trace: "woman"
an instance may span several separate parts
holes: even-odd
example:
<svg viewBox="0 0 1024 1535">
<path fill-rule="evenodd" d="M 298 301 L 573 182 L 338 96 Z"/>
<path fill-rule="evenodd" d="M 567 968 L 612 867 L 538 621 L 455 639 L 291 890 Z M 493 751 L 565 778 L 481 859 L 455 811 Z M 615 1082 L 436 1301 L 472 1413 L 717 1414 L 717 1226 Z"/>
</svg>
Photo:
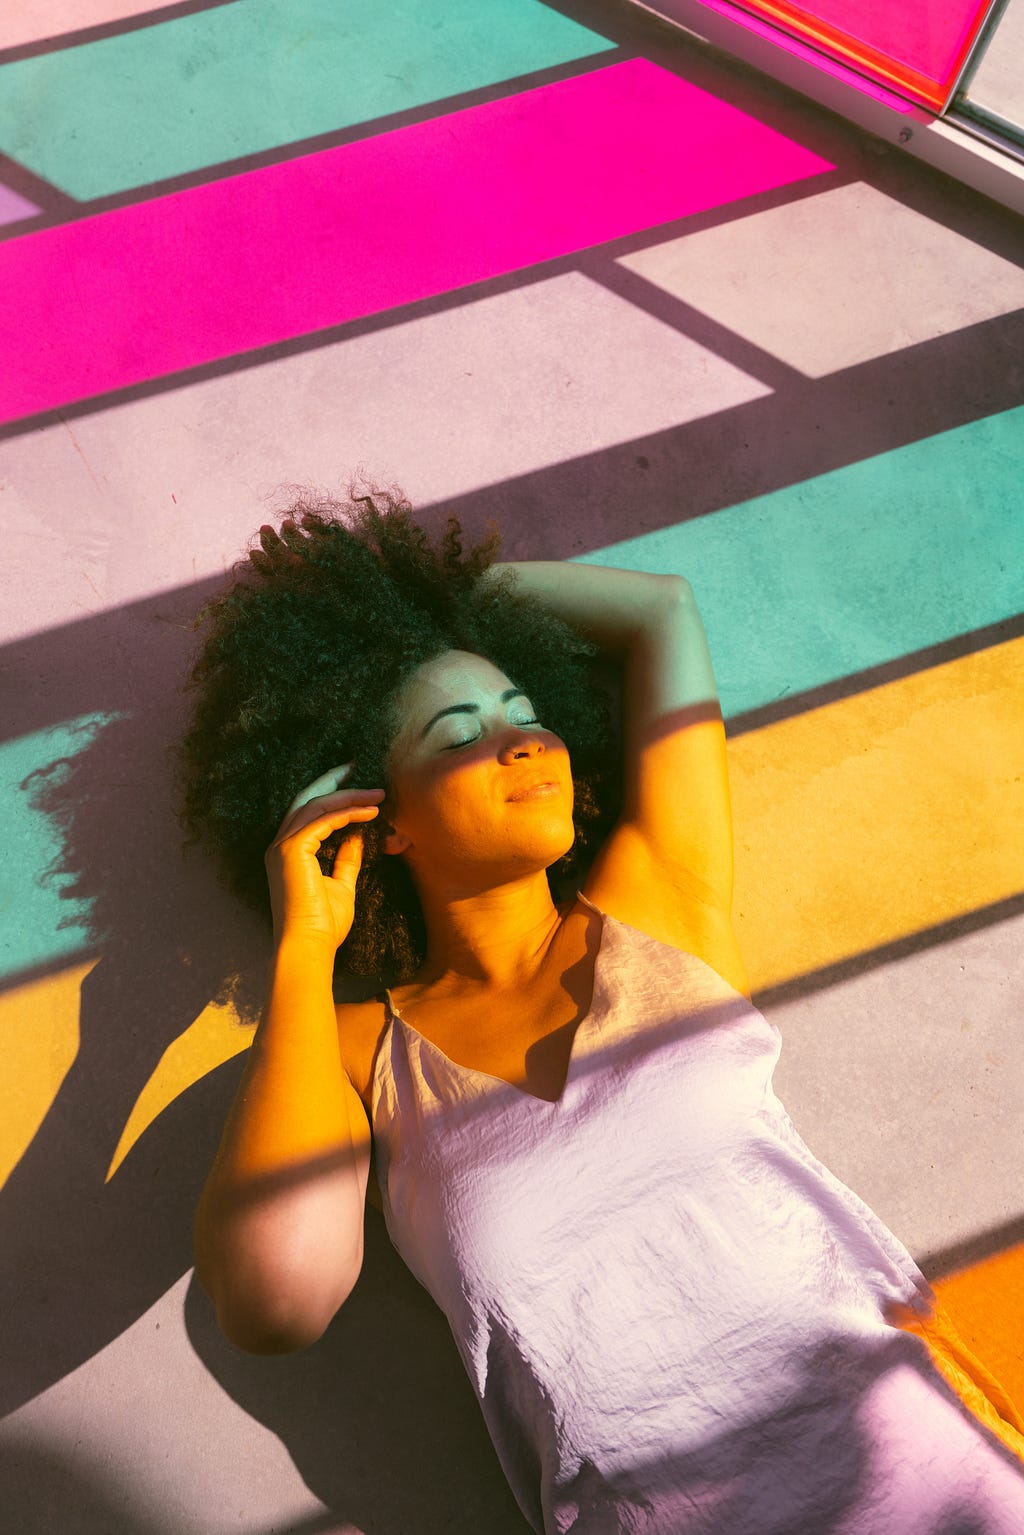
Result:
<svg viewBox="0 0 1024 1535">
<path fill-rule="evenodd" d="M 313 1343 L 346 1299 L 361 1270 L 364 1198 L 381 1204 L 394 1245 L 446 1313 L 511 1487 L 536 1530 L 665 1535 L 996 1535 L 1024 1529 L 1024 1483 L 1018 1463 L 945 1388 L 918 1336 L 935 1298 L 902 1244 L 807 1150 L 771 1089 L 779 1033 L 754 1007 L 730 918 L 733 866 L 725 739 L 708 648 L 691 587 L 684 579 L 555 562 L 494 565 L 492 543 L 463 558 L 456 522 L 435 551 L 399 499 L 358 503 L 298 507 L 209 613 L 209 633 L 193 677 L 198 705 L 185 747 L 187 823 L 218 853 L 243 894 L 268 881 L 275 942 L 265 1011 L 196 1219 L 196 1269 L 229 1339 L 268 1353 Z M 608 735 L 587 666 L 595 647 L 622 666 L 621 785 L 607 771 Z M 351 971 L 392 983 L 361 1002 L 334 1003 L 331 978 L 338 953 Z M 560 900 L 557 879 L 590 827 L 590 864 L 577 895 Z M 1015 1432 L 979 1394 L 978 1409 L 1007 1443 Z"/>
</svg>

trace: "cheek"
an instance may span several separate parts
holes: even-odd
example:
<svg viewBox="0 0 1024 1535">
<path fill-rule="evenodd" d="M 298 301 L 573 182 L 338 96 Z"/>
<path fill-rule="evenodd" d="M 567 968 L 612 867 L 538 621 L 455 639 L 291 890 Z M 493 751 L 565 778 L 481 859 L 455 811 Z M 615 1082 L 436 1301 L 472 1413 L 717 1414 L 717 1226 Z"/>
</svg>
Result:
<svg viewBox="0 0 1024 1535">
<path fill-rule="evenodd" d="M 466 757 L 457 760 L 440 758 L 410 773 L 406 773 L 394 788 L 394 807 L 399 829 L 405 830 L 419 842 L 443 842 L 457 832 L 469 828 L 485 819 L 488 800 L 485 776 L 480 767 Z"/>
</svg>

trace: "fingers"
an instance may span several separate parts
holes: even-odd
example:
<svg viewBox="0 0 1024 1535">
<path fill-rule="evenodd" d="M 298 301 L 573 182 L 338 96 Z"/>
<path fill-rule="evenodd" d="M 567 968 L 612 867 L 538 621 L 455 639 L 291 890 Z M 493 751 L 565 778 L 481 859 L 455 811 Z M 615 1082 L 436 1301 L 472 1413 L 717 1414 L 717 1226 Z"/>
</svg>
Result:
<svg viewBox="0 0 1024 1535">
<path fill-rule="evenodd" d="M 332 831 L 344 824 L 344 816 L 348 813 L 354 814 L 361 808 L 369 808 L 375 813 L 386 792 L 383 788 L 360 788 L 344 789 L 340 787 L 354 764 L 349 763 L 331 769 L 303 788 L 290 804 L 275 838 L 275 845 L 304 827 L 313 825 L 319 820 L 334 816 Z M 373 818 L 360 815 L 359 819 Z"/>
<path fill-rule="evenodd" d="M 370 819 L 377 813 L 384 790 L 354 790 L 344 792 L 343 796 L 321 796 L 315 801 L 311 801 L 286 818 L 279 830 L 277 840 L 292 836 L 304 827 L 330 821 L 334 831 L 344 824 L 346 816 L 356 819 Z"/>
<path fill-rule="evenodd" d="M 330 769 L 302 789 L 291 802 L 286 813 L 286 818 L 311 800 L 339 789 L 345 778 L 354 766 L 352 762 Z"/>
<path fill-rule="evenodd" d="M 342 841 L 336 850 L 331 867 L 331 880 L 344 881 L 358 874 L 362 862 L 364 846 L 362 836 L 351 836 Z"/>
<path fill-rule="evenodd" d="M 321 844 L 333 833 L 353 823 L 369 822 L 379 814 L 379 808 L 377 803 L 348 803 L 326 810 L 318 806 L 304 807 L 283 823 L 270 848 L 281 848 L 285 842 L 294 843 L 299 851 L 316 852 Z M 383 791 L 351 791 L 371 795 L 383 794 Z"/>
</svg>

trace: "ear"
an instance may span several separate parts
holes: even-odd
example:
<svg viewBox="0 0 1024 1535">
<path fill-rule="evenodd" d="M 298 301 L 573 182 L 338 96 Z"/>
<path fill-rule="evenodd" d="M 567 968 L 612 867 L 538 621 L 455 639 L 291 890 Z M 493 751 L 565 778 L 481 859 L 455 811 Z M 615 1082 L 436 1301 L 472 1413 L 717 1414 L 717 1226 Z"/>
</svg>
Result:
<svg viewBox="0 0 1024 1535">
<path fill-rule="evenodd" d="M 381 844 L 382 850 L 385 854 L 397 855 L 402 853 L 411 846 L 411 841 L 405 834 L 394 830 L 388 822 L 388 829 L 385 833 Z"/>
</svg>

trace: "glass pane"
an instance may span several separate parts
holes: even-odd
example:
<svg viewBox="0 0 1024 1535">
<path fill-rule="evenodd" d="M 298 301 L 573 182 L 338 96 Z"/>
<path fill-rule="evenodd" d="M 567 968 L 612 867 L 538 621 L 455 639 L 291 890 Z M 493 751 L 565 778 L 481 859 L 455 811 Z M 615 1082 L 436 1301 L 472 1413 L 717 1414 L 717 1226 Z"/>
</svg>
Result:
<svg viewBox="0 0 1024 1535">
<path fill-rule="evenodd" d="M 992 0 L 834 0 L 812 0 L 806 5 L 791 4 L 789 0 L 741 0 L 742 8 L 765 17 L 902 94 L 940 111 L 945 104 L 972 45 L 992 5 Z"/>
<path fill-rule="evenodd" d="M 966 104 L 998 117 L 1024 134 L 1024 0 L 1010 0 L 998 22 L 978 64 L 968 81 L 963 98 Z"/>
</svg>

